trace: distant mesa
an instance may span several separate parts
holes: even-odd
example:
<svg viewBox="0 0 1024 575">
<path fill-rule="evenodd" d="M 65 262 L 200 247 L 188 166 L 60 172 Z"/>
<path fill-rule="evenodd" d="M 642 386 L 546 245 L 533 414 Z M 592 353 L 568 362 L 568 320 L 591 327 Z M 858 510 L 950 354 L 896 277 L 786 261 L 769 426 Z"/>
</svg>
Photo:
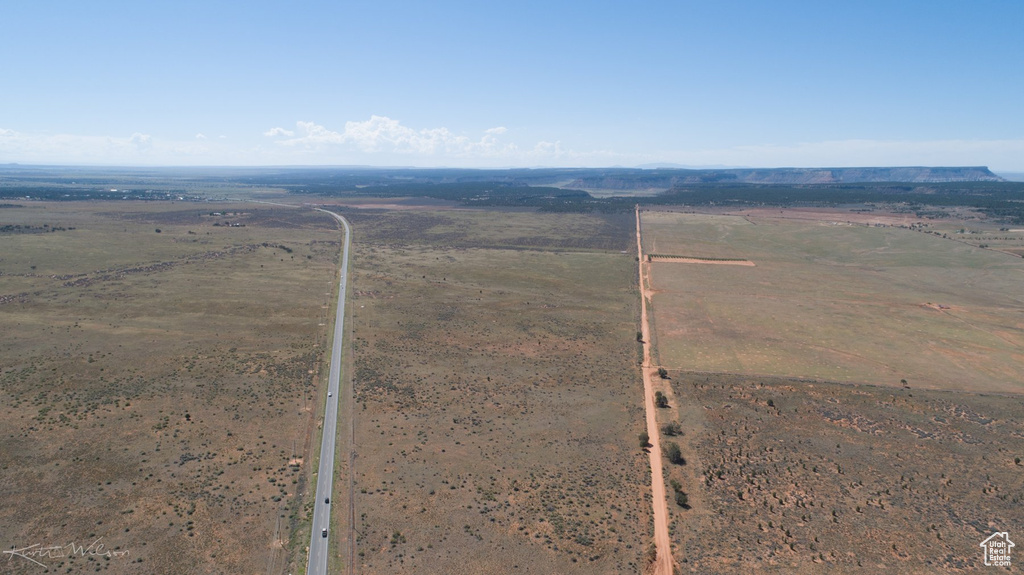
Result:
<svg viewBox="0 0 1024 575">
<path fill-rule="evenodd" d="M 700 184 L 780 184 L 797 185 L 895 182 L 918 183 L 963 182 L 999 182 L 1005 180 L 985 167 L 863 167 L 859 168 L 755 168 L 733 169 L 672 169 L 636 170 L 636 174 L 612 174 L 580 177 L 565 187 L 580 189 L 616 189 L 631 190 L 664 188 L 669 189 L 678 186 Z"/>
</svg>

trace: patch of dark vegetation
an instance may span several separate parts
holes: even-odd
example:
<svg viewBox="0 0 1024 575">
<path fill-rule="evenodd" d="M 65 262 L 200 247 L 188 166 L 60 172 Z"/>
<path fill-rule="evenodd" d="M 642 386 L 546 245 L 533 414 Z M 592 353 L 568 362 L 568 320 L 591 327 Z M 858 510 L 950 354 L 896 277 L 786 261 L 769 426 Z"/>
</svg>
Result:
<svg viewBox="0 0 1024 575">
<path fill-rule="evenodd" d="M 205 197 L 190 194 L 186 196 L 176 191 L 138 190 L 104 190 L 93 187 L 67 186 L 15 186 L 0 186 L 0 198 L 13 199 L 27 199 L 53 201 L 116 200 L 131 200 L 164 201 L 174 200 L 185 201 L 206 201 Z"/>
<path fill-rule="evenodd" d="M 0 226 L 0 234 L 30 234 L 49 233 L 61 231 L 67 231 L 77 229 L 73 227 L 51 226 L 49 224 L 35 225 L 29 225 L 10 224 Z"/>
<path fill-rule="evenodd" d="M 666 189 L 662 194 L 643 199 L 643 205 L 740 206 L 828 206 L 867 203 L 899 203 L 915 207 L 923 213 L 933 212 L 925 207 L 962 206 L 977 208 L 989 216 L 1017 224 L 1024 223 L 1024 183 L 1003 181 L 983 168 L 863 168 L 831 171 L 824 180 L 818 170 L 752 170 L 646 170 L 614 168 L 610 169 L 492 170 L 389 170 L 367 169 L 333 170 L 293 170 L 240 177 L 236 182 L 251 185 L 278 186 L 290 192 L 335 197 L 420 197 L 456 202 L 466 206 L 528 208 L 551 212 L 618 212 L 631 210 L 637 200 L 633 197 L 594 198 L 582 190 L 551 187 L 554 183 L 570 181 L 569 188 L 601 188 L 628 191 L 640 189 Z M 894 178 L 888 182 L 878 178 Z"/>
<path fill-rule="evenodd" d="M 961 206 L 976 209 L 989 217 L 1015 225 L 1024 225 L 1024 182 L 949 182 L 932 184 L 890 183 L 807 185 L 739 184 L 692 184 L 671 189 L 656 196 L 639 199 L 643 206 L 680 206 L 737 208 L 754 207 L 831 207 L 870 204 L 889 205 L 893 210 L 916 214 L 920 217 L 938 217 L 946 214 L 936 208 Z M 533 206 L 543 211 L 584 212 L 628 212 L 639 202 L 636 197 L 610 197 L 608 198 L 566 199 L 560 202 Z"/>
<path fill-rule="evenodd" d="M 727 207 L 798 206 L 832 206 L 879 203 L 900 205 L 912 212 L 937 215 L 936 207 L 964 206 L 977 209 L 988 216 L 1017 225 L 1024 224 L 1024 182 L 985 181 L 913 183 L 775 184 L 720 183 L 709 182 L 678 185 L 656 196 L 642 198 L 642 204 L 648 206 L 723 206 Z M 416 196 L 454 201 L 466 206 L 531 208 L 546 212 L 601 213 L 628 213 L 638 201 L 635 197 L 595 198 L 583 191 L 492 182 L 458 182 L 454 183 L 408 183 L 362 187 L 346 186 L 324 187 L 318 193 L 327 197 L 350 196 L 399 197 Z M 309 193 L 308 187 L 301 187 L 302 192 Z"/>
<path fill-rule="evenodd" d="M 818 169 L 807 168 L 751 169 L 697 169 L 663 168 L 659 169 L 611 168 L 486 169 L 482 170 L 449 168 L 430 169 L 368 168 L 250 169 L 229 179 L 235 182 L 255 186 L 297 188 L 306 193 L 318 194 L 381 186 L 395 189 L 426 184 L 493 184 L 537 187 L 569 182 L 569 188 L 634 190 L 643 189 L 669 189 L 682 185 L 723 183 L 744 184 L 839 184 L 900 181 L 924 183 L 948 182 L 1003 181 L 985 167 L 934 167 Z"/>
<path fill-rule="evenodd" d="M 902 204 L 910 210 L 925 213 L 924 206 L 962 206 L 976 208 L 991 217 L 1017 224 L 1024 224 L 1024 182 L 946 182 L 925 184 L 899 183 L 848 184 L 836 185 L 724 185 L 686 186 L 672 189 L 656 198 L 644 200 L 644 204 L 669 205 L 772 206 L 830 206 L 879 203 Z"/>
<path fill-rule="evenodd" d="M 28 198 L 60 201 L 99 200 L 156 200 L 205 201 L 213 188 L 223 194 L 258 189 L 277 189 L 290 193 L 328 198 L 347 197 L 420 198 L 472 207 L 531 209 L 544 212 L 611 213 L 631 211 L 638 200 L 634 197 L 596 198 L 579 188 L 623 190 L 623 196 L 637 190 L 666 190 L 659 195 L 642 199 L 644 206 L 832 206 L 878 203 L 899 205 L 923 216 L 942 214 L 936 208 L 962 206 L 977 209 L 989 217 L 1024 226 L 1024 182 L 1003 181 L 983 167 L 712 170 L 605 168 L 492 170 L 337 168 L 299 169 L 120 169 L 116 171 L 80 168 L 1 168 L 0 198 Z"/>
</svg>

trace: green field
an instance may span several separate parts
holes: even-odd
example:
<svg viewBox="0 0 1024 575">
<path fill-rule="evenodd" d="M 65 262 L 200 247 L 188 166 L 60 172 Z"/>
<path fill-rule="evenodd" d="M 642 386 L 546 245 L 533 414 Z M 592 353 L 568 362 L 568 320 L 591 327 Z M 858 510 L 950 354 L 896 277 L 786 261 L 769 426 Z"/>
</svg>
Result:
<svg viewBox="0 0 1024 575">
<path fill-rule="evenodd" d="M 1020 392 L 1024 374 L 1024 307 L 1020 287 L 1024 274 L 1024 260 L 937 236 L 895 228 L 662 212 L 643 212 L 645 252 L 713 258 L 750 259 L 756 267 L 655 262 L 651 266 L 657 349 L 661 363 L 670 368 L 697 371 L 788 376 L 838 381 L 899 385 L 904 378 L 911 387 Z"/>
</svg>

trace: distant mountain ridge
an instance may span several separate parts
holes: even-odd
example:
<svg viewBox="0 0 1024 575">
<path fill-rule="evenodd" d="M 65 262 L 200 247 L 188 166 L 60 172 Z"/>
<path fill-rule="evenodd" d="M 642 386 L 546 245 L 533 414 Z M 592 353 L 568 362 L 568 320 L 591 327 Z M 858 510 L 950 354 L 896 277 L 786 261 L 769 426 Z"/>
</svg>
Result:
<svg viewBox="0 0 1024 575">
<path fill-rule="evenodd" d="M 688 185 L 721 183 L 806 185 L 894 182 L 920 183 L 963 182 L 1000 182 L 1005 180 L 992 172 L 986 167 L 860 167 L 856 168 L 766 168 L 732 169 L 667 169 L 639 170 L 579 177 L 564 187 L 587 189 L 618 189 L 627 190 L 650 189 L 667 189 Z"/>
</svg>

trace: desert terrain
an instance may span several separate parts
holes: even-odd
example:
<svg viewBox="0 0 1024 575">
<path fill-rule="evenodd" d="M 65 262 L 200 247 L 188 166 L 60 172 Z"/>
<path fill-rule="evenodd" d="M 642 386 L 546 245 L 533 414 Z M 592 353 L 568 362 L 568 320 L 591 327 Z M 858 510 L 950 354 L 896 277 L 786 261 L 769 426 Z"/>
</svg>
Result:
<svg viewBox="0 0 1024 575">
<path fill-rule="evenodd" d="M 921 233 L 918 223 L 849 222 L 842 212 L 819 210 L 787 213 L 777 210 L 739 215 L 643 212 L 644 243 L 649 252 L 755 262 L 755 267 L 709 266 L 676 258 L 650 258 L 649 268 L 657 360 L 666 372 L 655 384 L 668 400 L 658 412 L 663 449 L 670 442 L 679 449 L 676 465 L 665 459 L 665 482 L 686 495 L 685 504 L 670 506 L 675 564 L 682 572 L 838 572 L 899 573 L 970 572 L 983 566 L 977 545 L 991 533 L 1022 524 L 1024 428 L 1020 426 L 1023 308 L 1016 282 L 1024 268 L 1019 258 L 935 233 Z M 958 222 L 942 221 L 936 224 L 954 228 Z"/>
<path fill-rule="evenodd" d="M 1024 377 L 1024 306 L 1018 285 L 1024 271 L 1022 258 L 935 235 L 897 227 L 859 225 L 833 220 L 644 212 L 644 237 L 646 253 L 749 261 L 755 265 L 685 265 L 656 257 L 651 265 L 657 358 L 666 368 L 711 372 L 793 376 L 834 381 L 900 385 L 903 379 L 915 388 L 1018 392 Z"/>
<path fill-rule="evenodd" d="M 361 573 L 428 572 L 467 573 L 617 573 L 642 571 L 650 539 L 648 467 L 635 439 L 643 427 L 642 388 L 637 368 L 635 256 L 621 252 L 629 246 L 630 218 L 502 212 L 450 212 L 343 210 L 354 227 L 353 325 L 356 450 L 357 571 Z"/>
<path fill-rule="evenodd" d="M 39 558 L 50 572 L 177 573 L 291 572 L 304 562 L 304 496 L 309 482 L 306 455 L 317 436 L 315 412 L 321 400 L 318 377 L 325 318 L 337 264 L 340 235 L 328 217 L 316 212 L 249 204 L 145 202 L 24 202 L 0 210 L 4 248 L 0 261 L 0 356 L 0 414 L 1 530 L 6 548 L 61 546 L 65 556 Z M 38 573 L 41 566 L 14 555 L 3 557 L 3 572 Z M 118 556 L 71 552 L 95 544 Z"/>
<path fill-rule="evenodd" d="M 0 315 L 7 330 L 0 335 L 4 505 L 0 519 L 7 549 L 101 545 L 106 555 L 33 556 L 58 573 L 303 573 L 324 385 L 325 353 L 336 291 L 341 234 L 332 219 L 309 208 L 322 204 L 343 213 L 353 226 L 348 341 L 341 384 L 351 387 L 353 442 L 340 441 L 335 487 L 331 569 L 361 573 L 652 573 L 656 568 L 650 455 L 661 465 L 672 564 L 677 572 L 966 572 L 980 568 L 979 541 L 1022 524 L 1024 433 L 1020 423 L 1024 310 L 1019 294 L 1021 231 L 966 209 L 912 214 L 877 208 L 643 209 L 640 259 L 633 211 L 551 212 L 513 207 L 468 208 L 454 201 L 397 197 L 328 198 L 260 188 L 247 193 L 260 201 L 10 201 L 0 211 Z M 653 445 L 637 442 L 646 433 L 644 372 L 655 396 Z M 13 554 L 3 565 L 12 573 L 34 573 L 40 566 Z M 648 326 L 642 324 L 638 268 L 646 270 Z"/>
</svg>

